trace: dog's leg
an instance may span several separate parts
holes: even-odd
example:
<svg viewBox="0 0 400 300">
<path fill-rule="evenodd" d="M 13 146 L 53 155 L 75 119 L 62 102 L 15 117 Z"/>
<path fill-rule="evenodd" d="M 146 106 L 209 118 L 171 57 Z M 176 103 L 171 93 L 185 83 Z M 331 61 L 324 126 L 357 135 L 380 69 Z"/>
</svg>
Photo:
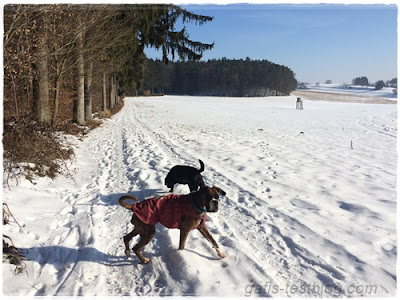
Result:
<svg viewBox="0 0 400 300">
<path fill-rule="evenodd" d="M 198 186 L 196 182 L 192 181 L 191 180 L 188 184 L 190 191 L 191 192 L 197 191 L 198 190 Z"/>
<path fill-rule="evenodd" d="M 224 258 L 227 256 L 220 250 L 218 245 L 217 243 L 212 236 L 208 230 L 205 226 L 202 227 L 198 228 L 198 229 L 205 238 L 212 243 L 213 246 L 216 250 L 219 257 Z"/>
<path fill-rule="evenodd" d="M 180 231 L 180 235 L 179 250 L 183 250 L 185 246 L 186 240 L 188 236 L 190 231 L 198 227 L 200 223 L 200 219 L 195 218 L 187 216 L 186 216 L 182 222 Z"/>
<path fill-rule="evenodd" d="M 140 235 L 141 239 L 140 240 L 132 249 L 141 261 L 142 263 L 146 264 L 151 261 L 150 260 L 149 258 L 144 257 L 142 253 L 141 252 L 141 248 L 148 244 L 151 241 L 155 234 L 155 226 L 151 226 L 153 227 L 148 231 L 145 233 L 141 233 Z"/>
<path fill-rule="evenodd" d="M 138 233 L 135 229 L 128 234 L 123 237 L 124 242 L 125 246 L 125 254 L 128 256 L 126 257 L 130 257 L 130 253 L 129 244 L 133 237 L 137 235 Z"/>
<path fill-rule="evenodd" d="M 184 228 L 180 230 L 180 235 L 179 250 L 183 250 L 185 246 L 186 240 L 190 231 L 190 230 Z"/>
</svg>

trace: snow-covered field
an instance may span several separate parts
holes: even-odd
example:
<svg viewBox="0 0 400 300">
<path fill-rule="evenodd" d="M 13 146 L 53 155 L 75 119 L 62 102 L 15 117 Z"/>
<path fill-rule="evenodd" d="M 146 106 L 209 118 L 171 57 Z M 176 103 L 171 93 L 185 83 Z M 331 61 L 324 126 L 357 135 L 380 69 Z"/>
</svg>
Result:
<svg viewBox="0 0 400 300">
<path fill-rule="evenodd" d="M 337 84 L 333 83 L 331 84 L 327 84 L 311 85 L 307 87 L 311 91 L 329 92 L 342 94 L 359 95 L 359 96 L 372 97 L 384 98 L 391 99 L 396 101 L 397 97 L 397 94 L 393 93 L 394 87 L 384 87 L 379 90 L 375 90 L 374 86 L 365 86 L 349 85 Z"/>
<path fill-rule="evenodd" d="M 3 187 L 3 199 L 22 227 L 14 223 L 3 226 L 3 233 L 11 237 L 28 259 L 24 273 L 12 275 L 15 266 L 3 263 L 3 294 L 10 296 L 96 296 L 162 295 L 233 296 L 392 296 L 396 295 L 396 269 L 397 249 L 396 224 L 397 106 L 392 104 L 364 104 L 304 101 L 304 111 L 295 110 L 295 97 L 249 98 L 166 97 L 126 98 L 123 110 L 80 141 L 73 137 L 68 138 L 76 147 L 76 159 L 68 166 L 71 178 L 59 177 L 53 181 L 38 178 L 35 185 L 25 181 Z M 196 230 L 189 235 L 185 250 L 178 252 L 179 230 L 164 228 L 158 223 L 156 236 L 142 252 L 153 260 L 147 265 L 141 264 L 136 256 L 125 258 L 122 236 L 132 229 L 130 212 L 118 205 L 117 198 L 127 193 L 142 198 L 168 192 L 163 180 L 171 167 L 179 163 L 199 167 L 199 157 L 205 164 L 204 178 L 207 184 L 219 186 L 228 193 L 221 200 L 219 213 L 208 214 L 207 226 L 228 258 L 220 259 L 207 241 Z M 188 186 L 177 186 L 177 192 L 188 193 Z"/>
<path fill-rule="evenodd" d="M 372 87 L 350 85 L 346 86 L 342 84 L 322 84 L 318 85 L 311 85 L 307 86 L 307 89 L 300 89 L 292 93 L 299 97 L 303 97 L 307 99 L 341 102 L 366 103 L 386 104 L 389 103 L 397 103 L 397 94 L 393 92 L 395 89 L 392 87 L 384 87 L 380 90 L 376 90 Z"/>
</svg>

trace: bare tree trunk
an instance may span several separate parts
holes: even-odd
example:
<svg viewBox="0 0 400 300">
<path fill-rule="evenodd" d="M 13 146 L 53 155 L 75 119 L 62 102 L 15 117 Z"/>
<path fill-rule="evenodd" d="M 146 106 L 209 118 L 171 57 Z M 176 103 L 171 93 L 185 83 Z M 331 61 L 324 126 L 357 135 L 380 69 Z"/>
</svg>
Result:
<svg viewBox="0 0 400 300">
<path fill-rule="evenodd" d="M 118 93 L 119 87 L 118 82 L 116 77 L 115 82 L 115 105 L 117 105 L 119 101 L 119 97 Z"/>
<path fill-rule="evenodd" d="M 33 94 L 34 86 L 33 88 L 34 77 L 33 73 L 32 68 L 29 68 L 27 79 L 27 96 L 28 106 L 31 107 L 32 107 L 33 99 L 34 99 Z"/>
<path fill-rule="evenodd" d="M 57 73 L 59 72 L 57 65 L 57 72 L 55 80 L 55 89 L 53 105 L 53 112 L 52 121 L 52 125 L 53 127 L 58 113 L 59 107 L 59 100 L 61 81 L 61 74 Z"/>
<path fill-rule="evenodd" d="M 103 85 L 102 102 L 102 109 L 104 112 L 107 108 L 107 85 L 106 76 L 106 72 L 104 72 L 103 75 Z"/>
<path fill-rule="evenodd" d="M 108 80 L 108 87 L 109 85 L 108 92 L 108 109 L 111 110 L 112 108 L 112 92 L 113 94 L 112 89 L 112 76 L 110 76 Z"/>
<path fill-rule="evenodd" d="M 85 103 L 85 120 L 88 121 L 92 120 L 92 97 L 91 93 L 92 85 L 92 81 L 93 63 L 91 59 L 89 62 L 89 64 L 87 69 L 86 84 Z"/>
<path fill-rule="evenodd" d="M 52 126 L 54 126 L 59 110 L 59 102 L 61 85 L 63 74 L 65 71 L 65 67 L 67 59 L 68 58 L 64 57 L 60 59 L 58 55 L 54 55 L 56 70 L 54 85 L 54 94 L 53 107 L 52 122 Z"/>
<path fill-rule="evenodd" d="M 109 92 L 110 90 L 109 104 L 109 108 L 110 110 L 114 107 L 115 91 L 114 80 L 114 76 L 113 74 L 110 78 L 110 85 Z"/>
<path fill-rule="evenodd" d="M 48 55 L 47 32 L 46 17 L 44 16 L 42 20 L 42 27 L 40 31 L 40 35 L 38 39 L 37 48 L 38 54 L 37 58 L 38 80 L 38 96 L 36 104 L 36 120 L 40 123 L 49 125 L 51 120 L 50 119 L 49 96 L 49 87 L 48 64 Z"/>
<path fill-rule="evenodd" d="M 77 39 L 77 52 L 78 50 L 77 59 L 77 71 L 78 75 L 77 94 L 76 116 L 75 120 L 78 125 L 85 125 L 84 103 L 85 103 L 85 93 L 84 85 L 85 87 L 84 60 L 83 52 L 84 50 L 84 37 L 82 32 L 79 32 Z"/>
<path fill-rule="evenodd" d="M 12 75 L 10 76 L 11 80 L 12 86 L 14 96 L 15 106 L 15 114 L 17 119 L 19 119 L 19 108 L 17 96 L 16 90 L 15 77 L 16 76 Z M 11 64 L 8 61 L 8 56 L 6 51 L 4 51 L 5 57 L 4 59 L 6 59 L 8 64 Z"/>
</svg>

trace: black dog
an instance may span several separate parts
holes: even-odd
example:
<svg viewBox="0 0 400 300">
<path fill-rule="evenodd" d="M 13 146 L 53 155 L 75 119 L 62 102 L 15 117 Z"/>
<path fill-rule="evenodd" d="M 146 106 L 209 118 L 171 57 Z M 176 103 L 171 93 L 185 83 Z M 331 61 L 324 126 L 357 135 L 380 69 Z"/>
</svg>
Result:
<svg viewBox="0 0 400 300">
<path fill-rule="evenodd" d="M 202 177 L 200 173 L 204 171 L 204 164 L 199 158 L 200 166 L 200 170 L 193 167 L 187 166 L 178 165 L 173 167 L 169 172 L 165 180 L 165 185 L 170 188 L 170 192 L 173 192 L 174 185 L 177 183 L 184 184 L 188 184 L 190 191 L 197 191 L 199 187 L 201 187 L 205 185 Z"/>
</svg>

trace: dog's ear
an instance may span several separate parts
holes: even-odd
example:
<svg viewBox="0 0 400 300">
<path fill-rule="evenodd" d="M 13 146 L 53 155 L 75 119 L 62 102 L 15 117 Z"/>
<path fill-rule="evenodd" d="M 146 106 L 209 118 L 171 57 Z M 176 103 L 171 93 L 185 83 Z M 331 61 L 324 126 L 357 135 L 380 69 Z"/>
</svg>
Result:
<svg viewBox="0 0 400 300">
<path fill-rule="evenodd" d="M 212 187 L 215 189 L 216 189 L 219 194 L 226 195 L 226 192 L 220 188 L 216 186 Z"/>
</svg>

